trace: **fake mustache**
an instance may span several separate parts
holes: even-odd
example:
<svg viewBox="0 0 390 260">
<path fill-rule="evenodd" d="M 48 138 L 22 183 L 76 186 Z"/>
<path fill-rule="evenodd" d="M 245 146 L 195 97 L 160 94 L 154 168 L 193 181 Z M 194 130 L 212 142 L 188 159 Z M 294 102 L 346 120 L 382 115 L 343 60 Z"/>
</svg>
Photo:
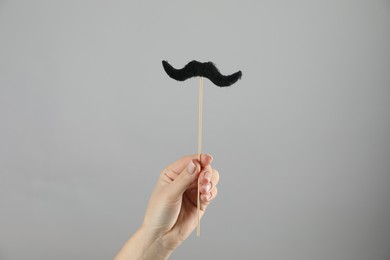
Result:
<svg viewBox="0 0 390 260">
<path fill-rule="evenodd" d="M 231 85 L 238 81 L 242 76 L 242 72 L 239 71 L 230 75 L 222 75 L 216 67 L 212 62 L 206 62 L 202 63 L 194 60 L 188 63 L 184 68 L 180 69 L 176 69 L 171 66 L 167 61 L 163 60 L 162 62 L 164 69 L 169 76 L 174 79 L 179 81 L 183 81 L 192 77 L 199 76 L 207 78 L 213 82 L 216 85 L 220 87 L 226 87 Z"/>
</svg>

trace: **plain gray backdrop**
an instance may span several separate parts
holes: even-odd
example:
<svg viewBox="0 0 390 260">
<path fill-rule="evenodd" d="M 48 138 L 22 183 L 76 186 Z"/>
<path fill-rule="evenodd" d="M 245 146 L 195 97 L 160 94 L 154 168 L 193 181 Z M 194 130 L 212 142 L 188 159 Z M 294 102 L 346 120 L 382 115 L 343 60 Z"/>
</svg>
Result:
<svg viewBox="0 0 390 260">
<path fill-rule="evenodd" d="M 214 155 L 214 167 L 220 171 L 219 193 L 203 220 L 201 238 L 193 235 L 172 255 L 171 259 L 363 260 L 390 260 L 390 4 L 389 0 L 265 1 L 4 1 L 0 2 L 0 260 L 30 259 L 112 259 L 122 245 L 140 225 L 149 196 L 160 172 L 166 166 L 186 154 L 197 153 L 198 79 L 177 82 L 169 78 L 162 69 L 161 60 L 166 59 L 174 66 L 181 67 L 191 60 L 213 61 L 225 75 L 242 69 L 244 78 L 230 88 L 219 88 L 204 80 L 204 152 Z"/>
</svg>

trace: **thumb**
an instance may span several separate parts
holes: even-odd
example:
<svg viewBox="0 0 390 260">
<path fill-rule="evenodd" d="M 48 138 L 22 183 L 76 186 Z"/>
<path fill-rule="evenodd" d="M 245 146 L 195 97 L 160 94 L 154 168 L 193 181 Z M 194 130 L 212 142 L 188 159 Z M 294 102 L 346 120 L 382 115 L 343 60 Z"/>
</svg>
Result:
<svg viewBox="0 0 390 260">
<path fill-rule="evenodd" d="M 177 198 L 182 196 L 182 195 L 187 189 L 197 178 L 200 171 L 200 165 L 198 161 L 194 159 L 188 163 L 188 164 L 175 180 L 169 186 L 169 193 L 172 197 L 173 198 Z"/>
</svg>

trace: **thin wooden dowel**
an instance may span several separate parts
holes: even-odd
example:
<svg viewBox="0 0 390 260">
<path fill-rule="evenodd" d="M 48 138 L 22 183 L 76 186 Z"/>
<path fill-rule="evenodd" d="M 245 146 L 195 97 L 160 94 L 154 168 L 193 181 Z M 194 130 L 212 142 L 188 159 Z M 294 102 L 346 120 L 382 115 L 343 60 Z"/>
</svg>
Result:
<svg viewBox="0 0 390 260">
<path fill-rule="evenodd" d="M 199 113 L 198 132 L 198 159 L 200 163 L 200 158 L 202 150 L 202 116 L 203 90 L 203 79 L 204 78 L 200 77 L 199 92 Z M 199 238 L 200 234 L 200 178 L 198 178 L 198 182 L 197 201 L 197 235 Z"/>
<path fill-rule="evenodd" d="M 203 100 L 202 102 L 203 92 L 203 79 L 204 78 L 200 77 L 199 92 L 199 115 L 198 132 L 198 159 L 200 162 L 200 157 L 202 149 L 202 106 Z"/>
</svg>

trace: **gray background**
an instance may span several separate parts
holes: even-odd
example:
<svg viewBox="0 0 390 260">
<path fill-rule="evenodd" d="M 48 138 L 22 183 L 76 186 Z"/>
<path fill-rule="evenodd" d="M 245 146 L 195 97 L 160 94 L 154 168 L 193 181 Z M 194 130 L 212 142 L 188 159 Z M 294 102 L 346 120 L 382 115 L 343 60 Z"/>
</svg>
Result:
<svg viewBox="0 0 390 260">
<path fill-rule="evenodd" d="M 202 237 L 193 235 L 172 255 L 171 259 L 213 259 L 390 260 L 390 2 L 386 0 L 349 1 L 334 0 L 330 1 L 79 1 L 0 1 L 0 259 L 111 259 L 126 240 L 140 225 L 149 196 L 160 170 L 183 155 L 197 152 L 198 79 L 179 83 L 169 78 L 162 69 L 161 60 L 166 59 L 178 68 L 191 60 L 214 61 L 222 72 L 227 74 L 242 69 L 244 78 L 231 88 L 217 88 L 205 79 L 204 96 L 204 152 L 214 154 L 214 166 L 221 174 L 218 197 L 210 207 L 202 223 Z"/>
</svg>

